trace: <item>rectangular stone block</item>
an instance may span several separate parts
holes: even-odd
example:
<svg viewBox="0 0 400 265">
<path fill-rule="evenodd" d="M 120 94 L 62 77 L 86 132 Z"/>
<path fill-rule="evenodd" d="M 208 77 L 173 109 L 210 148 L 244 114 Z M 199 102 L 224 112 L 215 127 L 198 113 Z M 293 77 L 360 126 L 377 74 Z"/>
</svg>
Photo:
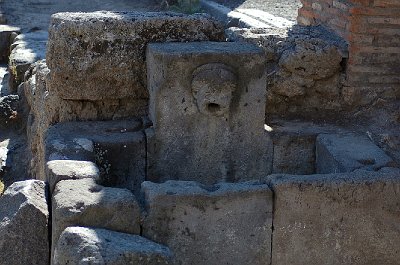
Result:
<svg viewBox="0 0 400 265">
<path fill-rule="evenodd" d="M 15 32 L 16 33 L 20 31 L 20 29 L 19 28 L 6 25 L 0 25 L 0 61 L 1 63 L 5 63 L 7 62 L 10 51 L 11 39 L 11 34 Z M 0 14 L 0 21 L 1 19 L 1 12 Z"/>
<path fill-rule="evenodd" d="M 173 254 L 167 247 L 157 244 L 137 235 L 132 235 L 104 229 L 81 227 L 68 227 L 62 234 L 56 249 L 56 254 L 52 261 L 52 265 L 87 264 L 96 264 L 119 265 L 131 264 L 150 265 L 164 265 L 173 264 Z"/>
<path fill-rule="evenodd" d="M 25 181 L 18 181 L 9 186 L 4 193 L 0 197 L 0 250 L 1 256 L 0 261 L 0 265 L 17 265 L 26 264 L 47 265 L 50 257 L 49 248 L 49 232 L 50 228 L 47 186 L 45 182 L 36 180 L 27 180 Z"/>
<path fill-rule="evenodd" d="M 365 136 L 346 134 L 341 135 L 337 134 L 321 134 L 317 137 L 316 146 L 316 169 L 317 173 L 327 174 L 328 173 L 338 173 L 351 172 L 357 169 L 372 170 L 378 170 L 381 168 L 389 166 L 394 166 L 394 162 L 388 155 Z"/>
<path fill-rule="evenodd" d="M 52 256 L 54 253 L 54 249 L 61 234 L 68 226 L 84 226 L 104 228 L 127 233 L 136 234 L 140 234 L 140 207 L 135 197 L 129 190 L 116 188 L 106 187 L 96 184 L 94 179 L 87 178 L 76 180 L 62 180 L 57 184 L 52 197 Z"/>
<path fill-rule="evenodd" d="M 210 265 L 231 264 L 270 264 L 272 217 L 272 194 L 267 185 L 262 185 L 250 182 L 231 184 L 225 183 L 216 185 L 212 187 L 205 187 L 195 182 L 181 181 L 168 181 L 162 184 L 157 184 L 150 182 L 143 182 L 142 191 L 144 192 L 147 215 L 143 224 L 143 235 L 156 242 L 166 245 L 174 252 L 176 264 Z"/>
<path fill-rule="evenodd" d="M 174 13 L 130 12 L 107 12 L 103 11 L 91 13 L 59 13 L 52 16 L 51 24 L 49 30 L 49 41 L 47 55 L 47 63 L 51 71 L 51 75 L 59 96 L 64 99 L 83 100 L 120 99 L 127 97 L 142 98 L 148 98 L 146 87 L 145 49 L 148 42 L 175 42 L 198 41 L 224 41 L 223 27 L 208 16 L 203 14 L 187 15 Z"/>
<path fill-rule="evenodd" d="M 272 252 L 272 265 L 306 265 L 335 265 L 339 264 L 354 265 L 397 264 L 400 259 L 399 247 L 400 243 L 400 175 L 398 170 L 390 173 L 358 171 L 353 173 L 299 176 L 282 175 L 270 177 L 270 185 L 274 193 L 274 226 Z"/>
<path fill-rule="evenodd" d="M 148 180 L 157 182 L 171 179 L 182 180 L 194 180 L 206 184 L 212 184 L 222 180 L 230 182 L 255 179 L 270 173 L 272 164 L 272 143 L 268 134 L 264 128 L 266 88 L 264 57 L 262 50 L 250 44 L 233 42 L 227 43 L 205 42 L 179 43 L 150 44 L 147 51 L 148 87 L 150 95 L 149 114 L 153 124 L 153 130 L 147 130 L 148 144 Z"/>
<path fill-rule="evenodd" d="M 97 166 L 93 162 L 87 161 L 63 160 L 51 160 L 46 165 L 46 178 L 49 184 L 50 194 L 54 191 L 55 186 L 59 181 L 64 180 L 91 178 L 95 180 L 99 180 L 99 170 Z"/>
<path fill-rule="evenodd" d="M 24 77 L 26 72 L 30 67 L 34 63 L 40 60 L 45 58 L 46 44 L 47 44 L 48 34 L 46 31 L 35 31 L 30 33 L 21 34 L 17 36 L 11 46 L 11 51 L 9 59 L 9 65 L 10 79 L 9 83 L 11 91 L 16 92 L 18 85 L 24 81 Z"/>
</svg>

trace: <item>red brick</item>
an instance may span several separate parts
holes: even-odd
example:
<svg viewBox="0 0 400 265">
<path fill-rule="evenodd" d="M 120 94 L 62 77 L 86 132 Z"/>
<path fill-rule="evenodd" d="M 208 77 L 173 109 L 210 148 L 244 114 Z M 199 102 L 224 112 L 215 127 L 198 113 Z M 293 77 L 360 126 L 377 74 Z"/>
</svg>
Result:
<svg viewBox="0 0 400 265">
<path fill-rule="evenodd" d="M 374 0 L 374 1 L 373 5 L 377 7 L 388 7 L 386 8 L 393 7 L 400 7 L 400 0 Z"/>
<path fill-rule="evenodd" d="M 382 24 L 399 25 L 400 27 L 400 18 L 382 17 L 370 17 L 368 18 L 367 19 L 368 23 L 375 24 Z M 400 17 L 400 14 L 399 15 Z"/>
<path fill-rule="evenodd" d="M 384 16 L 395 17 L 399 15 L 400 13 L 400 8 L 384 8 L 374 7 L 376 8 L 363 7 L 355 6 L 357 7 L 352 7 L 349 9 L 349 13 L 353 15 L 358 15 L 377 16 Z"/>
</svg>

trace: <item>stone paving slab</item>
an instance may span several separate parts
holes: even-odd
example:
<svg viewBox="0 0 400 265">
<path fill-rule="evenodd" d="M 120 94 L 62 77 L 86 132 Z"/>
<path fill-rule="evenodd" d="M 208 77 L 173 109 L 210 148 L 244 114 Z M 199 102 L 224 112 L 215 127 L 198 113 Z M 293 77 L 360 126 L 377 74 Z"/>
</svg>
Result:
<svg viewBox="0 0 400 265">
<path fill-rule="evenodd" d="M 383 167 L 391 166 L 395 166 L 394 161 L 381 149 L 377 146 L 365 135 L 343 134 L 321 134 L 317 137 L 316 144 L 316 171 L 321 174 L 332 173 L 352 172 L 357 169 L 374 170 L 378 170 Z"/>
</svg>

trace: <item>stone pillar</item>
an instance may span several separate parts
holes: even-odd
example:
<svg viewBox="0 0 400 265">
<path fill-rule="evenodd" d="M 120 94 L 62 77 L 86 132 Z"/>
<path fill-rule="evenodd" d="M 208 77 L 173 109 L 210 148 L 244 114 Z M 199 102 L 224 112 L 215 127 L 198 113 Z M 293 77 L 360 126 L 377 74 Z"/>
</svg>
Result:
<svg viewBox="0 0 400 265">
<path fill-rule="evenodd" d="M 397 99 L 400 93 L 400 42 L 399 38 L 400 30 L 400 1 L 372 0 L 301 0 L 303 6 L 299 11 L 298 22 L 302 25 L 322 25 L 329 28 L 346 40 L 349 45 L 349 57 L 346 69 L 347 75 L 346 82 L 342 92 L 345 102 L 350 105 L 356 106 L 369 105 L 379 98 L 386 100 Z"/>
<path fill-rule="evenodd" d="M 180 44 L 176 43 L 150 44 L 147 50 L 148 87 L 150 96 L 150 117 L 153 122 L 153 129 L 147 130 L 148 144 L 148 180 L 157 182 L 171 179 L 182 180 L 195 180 L 205 184 L 210 184 L 220 181 L 240 181 L 258 178 L 270 173 L 272 160 L 272 144 L 269 136 L 264 129 L 265 99 L 266 95 L 265 82 L 265 72 L 263 52 L 257 46 L 241 43 L 226 43 L 199 42 Z"/>
</svg>

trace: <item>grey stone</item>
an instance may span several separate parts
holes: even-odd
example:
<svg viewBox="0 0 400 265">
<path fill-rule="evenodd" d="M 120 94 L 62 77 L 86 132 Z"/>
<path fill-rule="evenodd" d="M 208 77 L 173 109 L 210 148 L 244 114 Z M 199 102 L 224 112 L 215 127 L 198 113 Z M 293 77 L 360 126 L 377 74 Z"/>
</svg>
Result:
<svg viewBox="0 0 400 265">
<path fill-rule="evenodd" d="M 4 147 L 0 147 L 0 174 L 4 171 L 7 166 L 8 154 L 8 148 Z"/>
<path fill-rule="evenodd" d="M 146 87 L 145 49 L 148 42 L 170 42 L 203 41 L 211 40 L 220 41 L 224 40 L 223 27 L 208 16 L 203 14 L 187 15 L 172 13 L 108 12 L 102 11 L 90 13 L 61 13 L 53 15 L 49 31 L 50 35 L 47 56 L 47 62 L 51 72 L 52 80 L 57 84 L 56 89 L 61 98 L 65 99 L 82 100 L 120 99 L 128 97 L 139 98 L 148 98 Z"/>
<path fill-rule="evenodd" d="M 394 161 L 370 140 L 365 136 L 350 134 L 322 134 L 317 137 L 316 148 L 316 167 L 317 173 L 334 173 L 351 172 L 357 169 L 374 170 L 379 170 L 380 168 L 394 165 Z"/>
<path fill-rule="evenodd" d="M 96 184 L 94 180 L 90 178 L 75 180 L 65 180 L 61 181 L 57 184 L 53 194 L 52 205 L 52 248 L 53 250 L 62 231 L 69 226 L 90 226 L 104 228 L 126 233 L 139 234 L 140 230 L 139 224 L 140 216 L 140 208 L 133 194 L 128 190 L 115 188 L 105 187 Z"/>
<path fill-rule="evenodd" d="M 272 173 L 301 174 L 311 174 L 315 173 L 315 144 L 317 135 L 314 133 L 297 132 L 283 131 L 274 131 L 270 134 L 273 142 L 274 148 L 273 166 Z"/>
<path fill-rule="evenodd" d="M 177 43 L 149 44 L 147 52 L 148 86 L 150 97 L 150 118 L 154 125 L 152 129 L 146 131 L 148 143 L 148 180 L 156 182 L 172 179 L 181 180 L 194 180 L 206 184 L 212 184 L 222 180 L 232 182 L 259 178 L 271 172 L 272 158 L 272 143 L 268 134 L 264 129 L 265 105 L 265 69 L 263 53 L 259 48 L 250 44 L 236 43 L 196 42 L 198 43 Z"/>
<path fill-rule="evenodd" d="M 272 217 L 272 193 L 267 185 L 260 185 L 252 182 L 238 183 L 222 183 L 208 188 L 195 182 L 181 181 L 168 181 L 161 184 L 157 184 L 150 182 L 143 182 L 142 189 L 145 196 L 147 215 L 143 224 L 143 235 L 151 240 L 168 246 L 175 254 L 176 264 L 205 264 L 209 265 L 226 264 L 270 264 Z"/>
<path fill-rule="evenodd" d="M 20 99 L 18 95 L 6 95 L 8 96 L 0 97 L 0 126 L 7 126 L 17 118 L 17 106 Z"/>
<path fill-rule="evenodd" d="M 82 227 L 68 227 L 62 233 L 55 252 L 55 256 L 52 262 L 53 265 L 82 264 L 122 265 L 131 264 L 151 265 L 166 264 L 172 264 L 173 255 L 168 248 L 155 243 L 140 236 L 121 233 L 103 229 L 97 229 Z"/>
<path fill-rule="evenodd" d="M 400 243 L 400 229 L 398 224 L 400 219 L 400 176 L 399 172 L 386 174 L 379 172 L 357 171 L 357 172 L 337 174 L 298 176 L 291 176 L 287 175 L 270 177 L 270 183 L 274 193 L 274 223 L 272 264 L 281 265 L 291 264 L 296 265 L 308 264 L 313 265 L 321 264 L 332 265 L 340 264 L 353 265 L 397 264 L 400 258 L 400 253 L 398 247 Z"/>
<path fill-rule="evenodd" d="M 310 78 L 314 80 L 320 80 L 332 76 L 338 72 L 340 68 L 340 62 L 342 61 L 342 57 L 337 47 L 333 44 L 323 39 L 308 39 L 300 38 L 295 40 L 294 50 L 287 50 L 283 52 L 279 61 L 279 65 L 297 76 Z"/>
<path fill-rule="evenodd" d="M 16 27 L 5 25 L 0 25 L 0 62 L 7 62 L 8 57 L 10 52 L 11 38 L 11 34 L 15 32 L 19 32 L 21 30 L 17 27 Z M 0 21 L 1 19 L 1 13 L 0 15 Z"/>
<path fill-rule="evenodd" d="M 11 51 L 9 59 L 9 64 L 10 80 L 9 84 L 11 92 L 16 92 L 18 85 L 22 83 L 24 79 L 25 74 L 33 63 L 45 58 L 45 54 L 48 35 L 46 31 L 36 31 L 30 33 L 22 34 L 18 35 L 14 40 L 11 46 Z"/>
<path fill-rule="evenodd" d="M 110 138 L 120 135 L 124 135 L 128 138 L 132 129 L 132 124 L 136 126 L 136 122 L 130 123 L 133 117 L 140 117 L 147 114 L 148 106 L 148 99 L 139 99 L 125 98 L 120 100 L 116 99 L 108 99 L 97 101 L 61 100 L 55 92 L 57 83 L 52 83 L 49 76 L 50 72 L 46 64 L 43 60 L 34 64 L 31 70 L 27 72 L 27 80 L 23 85 L 25 97 L 29 107 L 29 113 L 26 126 L 31 151 L 32 169 L 31 174 L 38 179 L 43 179 L 45 175 L 45 155 L 45 137 L 47 129 L 54 124 L 71 121 L 93 121 L 95 120 L 108 121 L 110 126 L 125 126 L 126 131 L 120 132 L 114 131 L 114 135 L 109 134 Z M 94 161 L 93 152 L 87 152 L 82 149 L 76 149 L 77 145 L 73 143 L 72 148 L 68 150 L 77 151 L 77 154 L 64 154 L 68 159 L 77 160 L 85 160 Z M 52 150 L 48 155 L 54 153 L 55 157 L 63 157 L 57 150 Z M 96 129 L 101 130 L 96 123 L 90 123 L 88 124 L 94 126 L 93 131 L 97 133 Z M 120 123 L 126 125 L 115 125 L 119 122 L 109 120 L 121 120 L 123 119 L 129 120 Z M 82 126 L 75 125 L 79 128 Z"/>
<path fill-rule="evenodd" d="M 75 179 L 91 178 L 95 180 L 99 180 L 100 174 L 99 170 L 96 165 L 92 162 L 87 161 L 65 160 L 53 160 L 48 162 L 46 166 L 47 174 L 46 178 L 49 182 L 50 192 L 52 193 L 57 183 L 62 180 Z"/>
<path fill-rule="evenodd" d="M 2 12 L 0 10 L 0 24 L 7 24 L 7 20 Z"/>
<path fill-rule="evenodd" d="M 11 185 L 0 198 L 0 251 L 1 255 L 0 262 L 1 265 L 19 265 L 23 264 L 42 265 L 47 265 L 49 260 L 49 236 L 48 232 L 49 226 L 49 214 L 46 195 L 46 185 L 44 182 L 35 180 L 28 180 L 26 181 L 16 182 Z"/>
<path fill-rule="evenodd" d="M 142 119 L 131 119 L 129 120 L 98 122 L 74 122 L 60 123 L 52 127 L 48 130 L 45 142 L 46 151 L 45 156 L 45 161 L 58 160 L 79 160 L 95 162 L 99 168 L 100 172 L 100 183 L 109 186 L 126 188 L 132 191 L 138 196 L 140 193 L 140 185 L 145 180 L 146 154 L 146 142 L 143 130 L 145 126 Z"/>
</svg>

